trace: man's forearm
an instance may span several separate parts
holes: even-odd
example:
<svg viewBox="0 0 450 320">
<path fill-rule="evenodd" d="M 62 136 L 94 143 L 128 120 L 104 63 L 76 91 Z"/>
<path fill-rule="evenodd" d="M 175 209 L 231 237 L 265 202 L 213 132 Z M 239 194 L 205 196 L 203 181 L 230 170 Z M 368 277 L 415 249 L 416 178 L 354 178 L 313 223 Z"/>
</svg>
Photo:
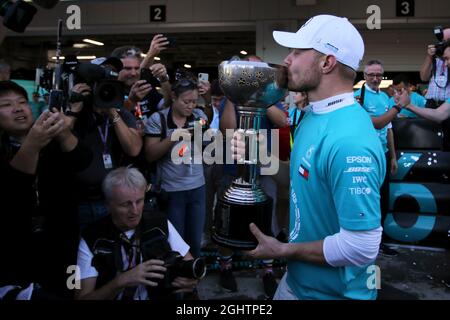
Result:
<svg viewBox="0 0 450 320">
<path fill-rule="evenodd" d="M 432 68 L 432 64 L 433 58 L 429 55 L 427 55 L 421 67 L 420 72 L 420 77 L 422 81 L 427 82 L 430 80 L 431 76 Z"/>
<path fill-rule="evenodd" d="M 60 146 L 61 150 L 64 152 L 69 152 L 73 150 L 74 150 L 78 143 L 78 139 L 70 132 L 67 133 L 59 138 L 58 139 Z"/>
<path fill-rule="evenodd" d="M 396 154 L 395 147 L 393 131 L 392 129 L 388 129 L 388 136 L 387 134 L 388 140 L 388 147 L 391 160 L 396 158 Z"/>
<path fill-rule="evenodd" d="M 382 129 L 392 121 L 398 113 L 398 112 L 394 107 L 387 112 L 380 116 L 376 117 L 371 117 L 372 121 L 373 124 L 376 129 Z"/>
<path fill-rule="evenodd" d="M 435 122 L 440 123 L 445 120 L 450 116 L 450 106 L 449 104 L 445 104 L 440 107 L 436 109 L 424 108 L 420 108 L 416 106 L 412 105 L 408 105 L 406 108 L 411 111 L 417 115 L 421 117 Z"/>
<path fill-rule="evenodd" d="M 122 148 L 125 153 L 130 156 L 137 156 L 141 150 L 143 142 L 142 143 L 142 138 L 137 131 L 133 130 L 126 125 L 122 119 L 114 123 L 114 128 L 119 141 Z"/>
<path fill-rule="evenodd" d="M 323 246 L 324 240 L 319 240 L 319 241 L 300 243 L 289 243 L 283 244 L 283 247 L 281 251 L 280 257 L 273 257 L 276 258 L 286 258 L 290 260 L 301 261 L 312 263 L 325 266 L 325 265 L 329 266 L 324 257 Z"/>
<path fill-rule="evenodd" d="M 120 291 L 124 289 L 120 286 L 118 277 L 116 277 L 105 285 L 100 288 L 86 294 L 81 293 L 76 295 L 76 299 L 79 300 L 113 300 L 120 292 Z"/>
</svg>

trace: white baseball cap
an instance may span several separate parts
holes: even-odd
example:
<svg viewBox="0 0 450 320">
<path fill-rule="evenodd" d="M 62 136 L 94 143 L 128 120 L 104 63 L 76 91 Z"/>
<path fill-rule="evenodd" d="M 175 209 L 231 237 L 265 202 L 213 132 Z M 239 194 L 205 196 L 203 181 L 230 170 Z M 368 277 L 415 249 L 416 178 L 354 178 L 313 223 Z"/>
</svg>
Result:
<svg viewBox="0 0 450 320">
<path fill-rule="evenodd" d="M 314 49 L 326 55 L 333 55 L 341 63 L 350 67 L 356 71 L 364 55 L 364 43 L 360 34 L 354 26 L 346 18 L 329 15 L 319 15 L 311 18 L 295 33 L 279 31 L 273 31 L 274 40 L 279 44 L 285 47 L 297 49 Z"/>
</svg>

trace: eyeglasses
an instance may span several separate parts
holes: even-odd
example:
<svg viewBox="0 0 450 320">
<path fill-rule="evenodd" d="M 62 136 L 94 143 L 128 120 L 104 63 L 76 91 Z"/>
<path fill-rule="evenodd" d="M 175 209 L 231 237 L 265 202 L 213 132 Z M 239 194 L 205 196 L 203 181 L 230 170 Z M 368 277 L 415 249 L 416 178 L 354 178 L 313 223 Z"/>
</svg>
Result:
<svg viewBox="0 0 450 320">
<path fill-rule="evenodd" d="M 369 73 L 371 74 L 365 73 L 365 75 L 371 78 L 376 78 L 374 77 L 381 78 L 385 75 L 384 74 L 380 73 Z"/>
</svg>

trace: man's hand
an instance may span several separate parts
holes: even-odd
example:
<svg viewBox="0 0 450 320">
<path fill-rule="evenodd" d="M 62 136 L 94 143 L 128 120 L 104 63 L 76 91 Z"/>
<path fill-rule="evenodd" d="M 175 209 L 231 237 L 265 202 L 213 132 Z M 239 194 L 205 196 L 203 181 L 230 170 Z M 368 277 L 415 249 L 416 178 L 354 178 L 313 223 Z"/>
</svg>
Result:
<svg viewBox="0 0 450 320">
<path fill-rule="evenodd" d="M 198 284 L 199 280 L 198 279 L 194 279 L 181 277 L 178 277 L 174 279 L 174 280 L 171 284 L 174 288 L 178 288 L 177 289 L 174 293 L 185 293 L 192 292 Z"/>
<path fill-rule="evenodd" d="M 398 165 L 397 160 L 396 158 L 392 158 L 390 162 L 390 171 L 391 175 L 395 175 L 397 173 L 398 169 Z"/>
<path fill-rule="evenodd" d="M 283 257 L 283 249 L 285 244 L 272 237 L 270 237 L 262 233 L 254 223 L 250 223 L 250 230 L 256 238 L 258 242 L 258 246 L 253 250 L 246 253 L 250 258 L 256 259 L 268 259 L 279 258 Z"/>
<path fill-rule="evenodd" d="M 153 64 L 150 68 L 151 73 L 152 71 L 153 76 L 157 78 L 160 82 L 164 82 L 169 80 L 166 67 L 162 64 L 160 63 L 156 63 L 158 64 Z"/>
<path fill-rule="evenodd" d="M 397 106 L 401 107 L 402 108 L 407 108 L 407 106 L 409 106 L 411 101 L 410 98 L 409 92 L 403 88 L 400 92 L 396 91 L 394 95 L 394 100 Z"/>
<path fill-rule="evenodd" d="M 431 57 L 433 57 L 434 56 L 436 52 L 436 48 L 435 45 L 428 45 L 427 50 L 427 54 Z"/>
<path fill-rule="evenodd" d="M 150 279 L 155 280 L 160 280 L 164 278 L 164 274 L 167 270 L 164 266 L 164 261 L 160 260 L 152 259 L 153 260 L 148 260 L 138 265 L 132 269 L 118 275 L 117 280 L 118 286 L 122 288 L 131 287 L 141 285 L 156 287 L 159 284 L 155 281 L 151 281 Z"/>
<path fill-rule="evenodd" d="M 92 94 L 92 89 L 85 83 L 81 83 L 77 84 L 73 87 L 71 93 L 77 95 L 81 95 L 85 97 Z M 75 112 L 79 112 L 82 110 L 83 106 L 83 102 L 81 101 L 79 102 L 74 102 L 69 104 L 69 107 L 70 111 Z"/>
<path fill-rule="evenodd" d="M 233 137 L 231 141 L 231 147 L 230 147 L 232 154 L 232 158 L 239 163 L 244 163 L 245 160 L 246 146 L 243 130 L 238 130 L 234 132 Z M 260 154 L 266 154 L 267 146 L 266 139 L 263 134 L 258 134 L 256 138 L 256 144 L 257 142 Z M 252 140 L 249 138 L 249 142 L 251 145 Z"/>
<path fill-rule="evenodd" d="M 152 88 L 153 87 L 144 80 L 140 80 L 136 82 L 135 82 L 131 88 L 130 91 L 129 100 L 134 103 L 140 102 L 151 90 Z"/>
<path fill-rule="evenodd" d="M 201 95 L 203 95 L 207 94 L 210 90 L 211 89 L 211 85 L 209 81 L 199 81 L 198 87 L 200 96 Z"/>
<path fill-rule="evenodd" d="M 158 34 L 154 36 L 152 40 L 147 54 L 153 58 L 157 56 L 162 51 L 166 49 L 167 49 L 167 45 L 169 45 L 169 41 L 168 40 L 165 36 L 161 34 Z"/>
<path fill-rule="evenodd" d="M 31 128 L 28 135 L 26 139 L 28 144 L 33 147 L 37 150 L 40 150 L 48 144 L 52 139 L 60 134 L 65 130 L 65 121 L 60 112 L 56 112 L 54 113 L 47 110 L 42 113 Z"/>
</svg>

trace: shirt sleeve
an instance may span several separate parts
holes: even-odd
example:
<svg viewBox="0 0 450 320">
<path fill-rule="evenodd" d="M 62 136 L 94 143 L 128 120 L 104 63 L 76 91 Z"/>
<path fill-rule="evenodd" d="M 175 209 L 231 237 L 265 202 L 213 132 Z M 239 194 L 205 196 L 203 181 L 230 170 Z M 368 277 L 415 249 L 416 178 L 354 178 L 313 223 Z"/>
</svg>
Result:
<svg viewBox="0 0 450 320">
<path fill-rule="evenodd" d="M 146 119 L 144 123 L 144 130 L 145 136 L 150 137 L 161 137 L 162 133 L 161 120 L 160 115 L 157 111 L 150 116 L 150 118 Z"/>
<path fill-rule="evenodd" d="M 349 266 L 364 266 L 374 261 L 378 254 L 383 228 L 381 227 L 367 231 L 349 231 L 341 228 L 339 233 L 329 236 L 324 239 L 323 247 L 324 257 L 328 264 L 334 267 Z"/>
<path fill-rule="evenodd" d="M 136 119 L 131 112 L 124 108 L 121 108 L 120 111 L 120 115 L 125 124 L 130 128 L 132 128 L 136 129 L 137 127 Z"/>
<path fill-rule="evenodd" d="M 92 263 L 93 255 L 84 239 L 82 238 L 81 238 L 79 246 L 77 260 L 77 264 L 80 269 L 80 278 L 81 280 L 89 278 L 98 277 L 98 273 L 96 269 L 92 265 Z"/>
<path fill-rule="evenodd" d="M 329 154 L 327 167 L 329 183 L 341 227 L 350 230 L 361 231 L 374 229 L 379 227 L 381 218 L 380 209 L 380 194 L 379 190 L 384 179 L 386 168 L 385 160 L 381 153 L 376 155 L 377 146 L 371 146 L 369 141 L 362 139 L 344 139 L 346 140 L 336 141 Z"/>
<path fill-rule="evenodd" d="M 173 226 L 169 220 L 168 222 L 168 241 L 172 250 L 180 253 L 180 255 L 184 257 L 188 252 L 190 248 L 188 244 L 182 239 L 180 235 L 177 231 Z"/>
</svg>

